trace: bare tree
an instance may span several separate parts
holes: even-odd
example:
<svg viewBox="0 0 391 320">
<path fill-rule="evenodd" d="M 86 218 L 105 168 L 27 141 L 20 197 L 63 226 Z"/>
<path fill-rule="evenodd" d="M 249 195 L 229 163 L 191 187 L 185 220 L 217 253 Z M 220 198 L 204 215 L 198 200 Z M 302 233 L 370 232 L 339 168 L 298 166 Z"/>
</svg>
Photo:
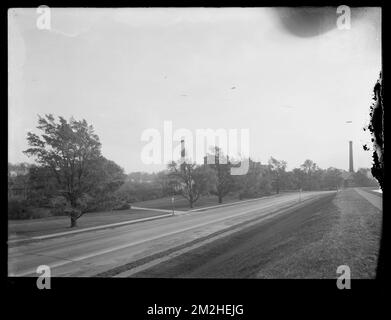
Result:
<svg viewBox="0 0 391 320">
<path fill-rule="evenodd" d="M 210 180 L 207 173 L 207 169 L 202 166 L 197 166 L 195 163 L 185 162 L 178 164 L 174 161 L 168 165 L 169 177 L 176 182 L 176 186 L 177 190 L 182 196 L 188 200 L 190 208 L 192 208 L 201 195 L 207 191 Z"/>
<path fill-rule="evenodd" d="M 220 148 L 216 146 L 214 151 L 215 163 L 209 166 L 215 171 L 215 184 L 214 182 L 215 188 L 210 192 L 218 197 L 218 203 L 222 203 L 225 196 L 232 190 L 233 184 L 233 180 L 231 174 L 231 165 L 228 157 L 225 157 Z"/>
<path fill-rule="evenodd" d="M 284 176 L 287 165 L 286 161 L 281 160 L 281 161 L 278 160 L 272 157 L 271 156 L 268 163 L 270 167 L 270 169 L 272 173 L 273 179 L 273 183 L 276 190 L 276 193 L 279 194 L 280 192 L 282 181 L 284 178 Z"/>
</svg>

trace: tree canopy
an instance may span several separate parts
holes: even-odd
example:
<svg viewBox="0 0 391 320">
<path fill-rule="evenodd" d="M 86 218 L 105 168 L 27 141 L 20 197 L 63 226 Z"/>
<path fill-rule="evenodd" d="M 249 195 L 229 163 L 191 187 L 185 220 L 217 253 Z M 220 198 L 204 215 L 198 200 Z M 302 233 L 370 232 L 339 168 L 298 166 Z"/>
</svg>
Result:
<svg viewBox="0 0 391 320">
<path fill-rule="evenodd" d="M 34 157 L 36 161 L 47 173 L 48 169 L 56 181 L 56 189 L 57 193 L 64 196 L 69 202 L 71 209 L 71 226 L 75 226 L 78 218 L 83 214 L 86 207 L 79 204 L 87 196 L 91 198 L 98 198 L 116 189 L 123 183 L 124 177 L 123 169 L 110 160 L 108 160 L 101 155 L 101 145 L 98 135 L 95 134 L 93 126 L 88 124 L 86 120 L 82 120 L 78 121 L 72 118 L 68 121 L 62 117 L 58 117 L 57 121 L 52 114 L 48 114 L 43 117 L 39 116 L 37 129 L 41 130 L 41 136 L 28 131 L 27 140 L 30 147 L 23 152 L 31 157 Z"/>
</svg>

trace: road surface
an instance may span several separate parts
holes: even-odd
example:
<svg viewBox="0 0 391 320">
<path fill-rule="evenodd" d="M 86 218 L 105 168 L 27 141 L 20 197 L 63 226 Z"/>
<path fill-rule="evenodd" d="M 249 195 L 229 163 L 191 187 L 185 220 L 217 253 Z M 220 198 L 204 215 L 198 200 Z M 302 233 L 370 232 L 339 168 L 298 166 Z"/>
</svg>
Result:
<svg viewBox="0 0 391 320">
<path fill-rule="evenodd" d="M 37 276 L 36 270 L 39 265 L 47 265 L 51 267 L 51 276 L 87 276 L 129 274 L 129 265 L 147 262 L 153 265 L 154 261 L 148 261 L 149 257 L 157 257 L 162 251 L 165 255 L 169 249 L 173 251 L 168 254 L 174 255 L 182 252 L 188 248 L 195 248 L 206 241 L 212 242 L 242 228 L 247 228 L 253 224 L 254 220 L 267 220 L 289 208 L 293 205 L 304 206 L 309 202 L 335 193 L 333 190 L 329 192 L 306 192 L 301 194 L 291 193 L 262 198 L 256 201 L 237 204 L 230 206 L 189 213 L 148 222 L 102 230 L 88 232 L 23 244 L 10 244 L 8 255 L 8 271 L 10 276 Z M 112 270 L 117 270 L 113 274 Z"/>
<path fill-rule="evenodd" d="M 172 259 L 160 259 L 159 264 L 150 263 L 131 269 L 118 275 L 126 277 L 195 278 L 336 278 L 338 265 L 348 265 L 353 279 L 375 279 L 382 218 L 382 196 L 357 188 L 342 191 L 319 199 L 287 214 L 280 214 L 268 220 L 253 224 L 249 227 L 180 255 Z"/>
</svg>

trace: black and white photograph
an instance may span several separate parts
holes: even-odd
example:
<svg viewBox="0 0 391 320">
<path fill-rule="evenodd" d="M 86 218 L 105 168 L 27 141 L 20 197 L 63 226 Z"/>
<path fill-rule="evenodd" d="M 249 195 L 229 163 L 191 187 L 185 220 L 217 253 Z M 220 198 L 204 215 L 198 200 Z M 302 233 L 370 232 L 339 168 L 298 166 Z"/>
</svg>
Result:
<svg viewBox="0 0 391 320">
<path fill-rule="evenodd" d="M 50 289 L 55 278 L 230 279 L 332 279 L 334 288 L 348 290 L 356 279 L 377 279 L 383 257 L 382 243 L 384 163 L 382 56 L 382 8 L 341 6 L 318 7 L 78 7 L 10 7 L 7 12 L 8 36 L 8 279 L 35 278 L 37 289 Z M 242 310 L 236 306 L 225 313 L 236 317 Z M 172 317 L 184 311 L 173 309 Z M 150 313 L 165 312 L 156 307 Z"/>
</svg>

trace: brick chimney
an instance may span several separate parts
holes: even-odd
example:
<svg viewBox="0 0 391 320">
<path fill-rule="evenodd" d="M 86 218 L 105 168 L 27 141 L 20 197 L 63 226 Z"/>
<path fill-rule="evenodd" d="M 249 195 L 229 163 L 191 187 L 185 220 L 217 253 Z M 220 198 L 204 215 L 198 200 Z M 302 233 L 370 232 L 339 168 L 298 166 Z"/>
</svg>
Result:
<svg viewBox="0 0 391 320">
<path fill-rule="evenodd" d="M 183 138 L 181 141 L 181 158 L 184 159 L 185 157 L 185 143 Z"/>
</svg>

